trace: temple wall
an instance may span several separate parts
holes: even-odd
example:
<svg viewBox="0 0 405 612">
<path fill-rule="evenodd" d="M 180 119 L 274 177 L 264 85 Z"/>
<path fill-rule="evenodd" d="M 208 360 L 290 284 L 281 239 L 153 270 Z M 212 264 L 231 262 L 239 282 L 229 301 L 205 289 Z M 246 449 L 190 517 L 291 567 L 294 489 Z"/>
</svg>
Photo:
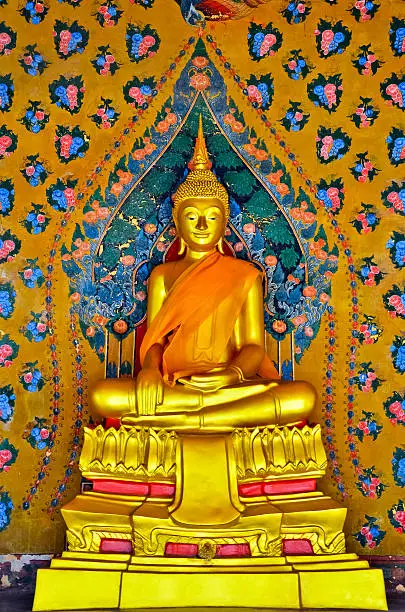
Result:
<svg viewBox="0 0 405 612">
<path fill-rule="evenodd" d="M 349 508 L 347 531 L 349 550 L 359 554 L 396 555 L 405 549 L 405 453 L 403 447 L 405 420 L 405 340 L 403 333 L 405 310 L 405 232 L 404 225 L 405 111 L 404 34 L 399 51 L 389 28 L 405 28 L 405 9 L 400 1 L 382 2 L 373 18 L 357 22 L 354 2 L 314 0 L 303 22 L 288 24 L 287 1 L 273 0 L 241 20 L 206 25 L 203 37 L 209 58 L 223 77 L 228 92 L 248 125 L 268 150 L 280 158 L 297 191 L 301 186 L 312 202 L 331 246 L 335 242 L 339 250 L 338 271 L 333 275 L 330 304 L 317 333 L 306 323 L 303 334 L 316 336 L 297 367 L 296 377 L 311 380 L 320 392 L 315 418 L 321 423 L 329 461 L 328 475 L 320 487 Z M 28 23 L 11 0 L 0 0 L 0 78 L 0 188 L 1 279 L 0 294 L 1 339 L 0 403 L 0 552 L 46 554 L 63 550 L 64 530 L 59 508 L 79 491 L 78 463 L 83 425 L 87 422 L 86 397 L 88 385 L 105 371 L 90 342 L 95 328 L 82 325 L 69 309 L 76 299 L 61 263 L 61 244 L 70 245 L 77 225 L 103 214 L 87 204 L 97 187 L 122 189 L 116 165 L 155 120 L 195 48 L 189 37 L 198 38 L 198 29 L 187 24 L 174 0 L 151 0 L 152 8 L 141 7 L 141 0 L 118 0 L 118 24 L 103 27 L 99 3 L 68 0 L 44 4 L 45 18 L 39 23 Z M 263 120 L 231 71 L 244 81 L 272 74 L 274 92 Z M 155 41 L 151 54 L 137 61 L 130 61 L 126 41 L 127 26 L 147 26 Z M 143 113 L 129 103 L 127 83 L 136 76 L 142 82 L 151 76 L 162 85 Z M 248 30 L 254 33 L 273 23 L 263 34 L 276 33 L 275 54 L 261 57 L 248 44 Z M 324 58 L 315 30 L 341 32 L 341 52 Z M 311 70 L 304 80 L 291 78 L 295 62 L 289 55 L 296 48 Z M 59 44 L 60 34 L 69 26 L 81 35 L 76 53 Z M 330 109 L 324 109 L 313 89 L 322 84 L 322 74 L 330 84 Z M 98 55 L 112 55 L 109 74 L 98 73 L 93 63 Z M 342 143 L 342 157 L 330 161 L 330 140 L 318 141 L 330 135 Z M 323 258 L 321 241 L 312 241 L 312 256 Z M 79 139 L 77 150 L 64 151 L 70 135 Z M 87 238 L 76 237 L 76 247 L 86 256 Z M 70 85 L 68 101 L 61 100 L 60 88 Z M 68 188 L 68 202 L 61 200 L 55 192 Z M 337 185 L 329 200 L 319 192 Z M 38 67 L 30 68 L 34 54 L 41 55 Z M 297 195 L 294 215 L 303 215 Z M 365 47 L 370 58 L 366 67 L 361 57 Z M 292 131 L 289 118 L 294 117 L 300 128 Z M 369 122 L 358 108 L 366 103 Z"/>
</svg>

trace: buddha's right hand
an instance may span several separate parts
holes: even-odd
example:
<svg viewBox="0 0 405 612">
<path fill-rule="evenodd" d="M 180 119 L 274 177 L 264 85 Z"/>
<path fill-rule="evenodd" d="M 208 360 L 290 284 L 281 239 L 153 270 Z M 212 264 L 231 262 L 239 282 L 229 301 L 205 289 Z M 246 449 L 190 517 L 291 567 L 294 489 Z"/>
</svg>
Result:
<svg viewBox="0 0 405 612">
<path fill-rule="evenodd" d="M 154 415 L 156 412 L 156 406 L 162 403 L 163 399 L 163 379 L 159 370 L 155 368 L 145 368 L 140 371 L 136 380 L 136 390 L 137 410 L 139 416 L 148 415 Z"/>
</svg>

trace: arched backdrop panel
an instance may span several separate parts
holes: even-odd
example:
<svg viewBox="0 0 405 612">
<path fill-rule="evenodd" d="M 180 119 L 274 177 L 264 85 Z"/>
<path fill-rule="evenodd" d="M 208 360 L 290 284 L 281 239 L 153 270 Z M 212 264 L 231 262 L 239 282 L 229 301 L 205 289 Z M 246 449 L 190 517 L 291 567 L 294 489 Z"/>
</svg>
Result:
<svg viewBox="0 0 405 612">
<path fill-rule="evenodd" d="M 212 157 L 213 171 L 229 191 L 231 212 L 226 239 L 235 256 L 251 260 L 263 270 L 265 279 L 265 321 L 267 331 L 277 340 L 281 340 L 295 329 L 296 360 L 299 361 L 317 333 L 330 296 L 330 279 L 337 267 L 337 248 L 329 246 L 324 229 L 317 219 L 313 203 L 301 189 L 295 190 L 289 174 L 268 144 L 258 139 L 227 92 L 224 81 L 208 57 L 204 44 L 199 40 L 196 50 L 182 72 L 175 86 L 173 98 L 165 102 L 154 122 L 135 143 L 131 152 L 121 159 L 115 170 L 117 176 L 124 178 L 122 190 L 118 194 L 115 182 L 102 194 L 97 190 L 86 203 L 83 222 L 78 224 L 70 246 L 64 245 L 64 271 L 68 276 L 72 293 L 81 295 L 72 308 L 78 315 L 85 336 L 100 357 L 104 357 L 105 327 L 111 330 L 116 319 L 125 320 L 129 331 L 140 324 L 145 317 L 147 300 L 147 281 L 152 268 L 163 261 L 167 250 L 175 238 L 175 229 L 173 225 L 171 196 L 187 174 L 187 163 L 192 155 L 199 115 L 202 115 L 208 149 Z M 95 216 L 92 206 L 95 197 L 100 208 L 113 207 L 113 212 L 105 220 Z M 89 240 L 89 252 L 81 258 L 76 256 L 78 240 Z M 304 206 L 306 215 L 293 215 L 297 209 L 301 212 Z M 91 335 L 85 332 L 90 325 Z M 197 76 L 202 85 L 196 83 Z"/>
</svg>

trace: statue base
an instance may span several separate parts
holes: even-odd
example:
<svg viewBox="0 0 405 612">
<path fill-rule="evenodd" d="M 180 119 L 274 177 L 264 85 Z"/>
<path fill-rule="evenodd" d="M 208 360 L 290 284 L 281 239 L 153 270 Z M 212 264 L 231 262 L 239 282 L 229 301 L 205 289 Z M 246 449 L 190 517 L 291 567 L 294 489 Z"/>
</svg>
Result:
<svg viewBox="0 0 405 612">
<path fill-rule="evenodd" d="M 91 486 L 61 509 L 67 526 L 68 552 L 53 560 L 50 569 L 39 570 L 33 610 L 38 611 L 53 610 L 187 608 L 313 609 L 318 608 L 387 610 L 382 570 L 372 569 L 354 554 L 346 554 L 343 528 L 347 510 L 316 489 L 316 481 L 325 474 L 326 456 L 322 443 L 320 425 L 235 429 L 231 434 L 195 434 L 131 427 L 85 429 L 85 440 L 80 462 L 81 472 Z"/>
<path fill-rule="evenodd" d="M 260 557 L 245 559 L 197 559 L 150 557 L 136 557 L 124 554 L 75 553 L 69 552 L 52 561 L 50 569 L 38 570 L 37 583 L 33 611 L 60 610 L 82 610 L 110 608 L 129 609 L 210 607 L 302 609 L 313 608 L 357 609 L 387 610 L 387 605 L 382 570 L 370 569 L 367 561 L 359 560 L 355 554 Z"/>
</svg>

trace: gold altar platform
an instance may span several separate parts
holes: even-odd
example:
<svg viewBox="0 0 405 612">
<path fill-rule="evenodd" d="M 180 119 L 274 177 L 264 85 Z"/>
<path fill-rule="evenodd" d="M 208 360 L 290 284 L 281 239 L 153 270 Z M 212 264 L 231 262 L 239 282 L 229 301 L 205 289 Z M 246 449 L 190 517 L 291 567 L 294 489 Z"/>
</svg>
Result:
<svg viewBox="0 0 405 612">
<path fill-rule="evenodd" d="M 126 609 L 212 607 L 297 609 L 302 608 L 328 608 L 387 609 L 382 570 L 369 568 L 368 562 L 346 552 L 343 528 L 347 510 L 316 488 L 316 481 L 325 474 L 326 462 L 319 425 L 302 425 L 294 427 L 277 427 L 234 430 L 233 434 L 193 436 L 160 430 L 133 428 L 86 428 L 80 468 L 87 481 L 92 484 L 61 510 L 67 525 L 68 551 L 52 561 L 50 569 L 39 569 L 33 611 L 111 608 Z M 195 508 L 203 503 L 204 510 L 196 513 Z"/>
<path fill-rule="evenodd" d="M 360 560 L 353 554 L 330 555 L 322 559 L 306 556 L 266 557 L 250 558 L 241 563 L 241 559 L 212 559 L 208 561 L 199 559 L 162 559 L 158 564 L 156 557 L 144 559 L 121 554 L 67 553 L 52 561 L 51 569 L 39 570 L 33 611 L 56 610 L 80 610 L 104 608 L 134 609 L 157 608 L 218 607 L 298 609 L 302 608 L 387 609 L 384 585 L 380 569 L 369 569 L 368 562 Z"/>
</svg>

